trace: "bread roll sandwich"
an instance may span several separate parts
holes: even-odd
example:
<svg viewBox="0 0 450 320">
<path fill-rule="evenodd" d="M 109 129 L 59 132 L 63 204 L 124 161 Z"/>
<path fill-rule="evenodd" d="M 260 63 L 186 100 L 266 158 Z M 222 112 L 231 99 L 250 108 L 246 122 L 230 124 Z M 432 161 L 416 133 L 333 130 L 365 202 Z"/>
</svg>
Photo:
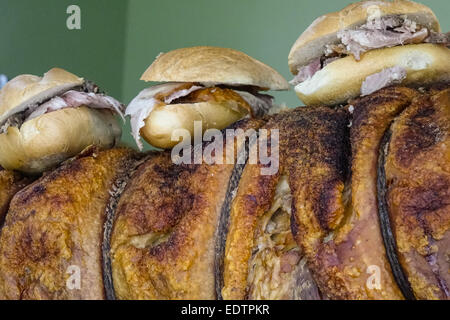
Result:
<svg viewBox="0 0 450 320">
<path fill-rule="evenodd" d="M 62 69 L 53 68 L 41 77 L 30 75 L 20 75 L 9 81 L 0 91 L 0 165 L 9 170 L 18 170 L 33 174 L 38 173 L 53 167 L 64 160 L 77 154 L 90 145 L 95 145 L 101 148 L 112 147 L 120 137 L 121 129 L 115 116 L 122 113 L 122 105 L 116 100 L 101 93 L 96 85 Z"/>
<path fill-rule="evenodd" d="M 209 128 L 223 129 L 232 123 L 246 116 L 259 117 L 269 111 L 272 106 L 272 97 L 259 92 L 267 90 L 288 90 L 288 84 L 282 76 L 273 69 L 257 60 L 241 52 L 231 49 L 204 46 L 178 49 L 158 56 L 141 77 L 141 80 L 164 82 L 143 90 L 131 102 L 127 107 L 126 114 L 131 116 L 132 134 L 139 148 L 142 149 L 141 136 L 151 145 L 161 148 L 170 148 L 182 140 L 174 131 L 178 129 L 187 129 L 192 136 L 194 130 L 194 121 L 201 121 L 203 131 Z"/>
<path fill-rule="evenodd" d="M 340 11 L 327 14 L 318 18 L 304 31 L 291 48 L 288 59 L 289 68 L 296 77 L 291 81 L 299 98 L 307 105 L 325 104 L 330 105 L 346 102 L 350 98 L 369 94 L 389 85 L 398 84 L 409 86 L 425 86 L 432 83 L 450 81 L 450 65 L 449 34 L 441 33 L 440 26 L 433 12 L 424 5 L 404 0 L 393 1 L 364 1 L 351 4 Z"/>
</svg>

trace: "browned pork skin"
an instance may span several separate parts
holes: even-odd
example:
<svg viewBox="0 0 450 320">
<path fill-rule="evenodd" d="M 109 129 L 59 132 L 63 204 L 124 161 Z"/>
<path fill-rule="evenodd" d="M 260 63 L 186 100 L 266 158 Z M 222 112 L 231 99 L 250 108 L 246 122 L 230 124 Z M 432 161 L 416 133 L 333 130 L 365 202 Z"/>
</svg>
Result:
<svg viewBox="0 0 450 320">
<path fill-rule="evenodd" d="M 235 165 L 231 164 L 191 164 L 179 165 L 172 163 L 170 151 L 151 154 L 148 159 L 135 173 L 121 197 L 117 207 L 111 240 L 111 260 L 115 297 L 119 299 L 216 299 L 216 244 L 224 231 L 218 230 L 223 206 L 227 203 L 227 193 L 233 192 L 229 181 L 239 181 L 239 177 L 233 178 Z M 234 127 L 244 129 L 257 128 L 263 123 L 259 120 L 247 119 L 236 123 Z M 245 146 L 235 142 L 234 150 L 240 150 Z M 232 146 L 225 144 L 224 150 Z"/>
<path fill-rule="evenodd" d="M 392 229 L 397 244 L 399 261 L 410 283 L 416 299 L 450 299 L 450 144 L 450 90 L 447 85 L 447 89 L 435 94 L 418 96 L 412 103 L 394 122 L 391 129 L 391 137 L 384 149 L 386 161 L 385 163 L 386 201 L 391 220 Z"/>
<path fill-rule="evenodd" d="M 134 161 L 131 150 L 125 149 L 115 149 L 99 152 L 93 149 L 70 161 L 21 190 L 13 197 L 0 238 L 0 299 L 103 299 L 105 295 L 102 274 L 101 242 L 107 203 L 117 178 L 127 172 Z M 78 280 L 70 276 L 79 276 Z"/>
<path fill-rule="evenodd" d="M 273 116 L 264 128 L 269 129 L 279 129 L 280 142 L 279 147 L 279 172 L 275 175 L 261 175 L 262 164 L 248 164 L 245 168 L 236 197 L 233 202 L 230 218 L 230 227 L 226 245 L 223 294 L 223 299 L 321 299 L 321 294 L 309 270 L 312 259 L 306 264 L 306 258 L 312 258 L 302 245 L 298 246 L 294 239 L 298 235 L 298 228 L 294 228 L 297 234 L 293 234 L 289 225 L 297 215 L 297 196 L 300 185 L 304 186 L 301 175 L 312 174 L 302 170 L 316 170 L 318 174 L 329 177 L 333 180 L 339 176 L 345 177 L 347 152 L 345 144 L 348 118 L 344 110 L 334 110 L 323 107 L 300 108 Z M 309 154 L 320 157 L 320 161 L 310 162 Z M 338 166 L 337 172 L 329 168 L 330 161 Z M 332 189 L 333 185 L 325 186 Z"/>
<path fill-rule="evenodd" d="M 0 230 L 2 225 L 7 211 L 9 206 L 10 201 L 14 194 L 31 182 L 31 179 L 23 177 L 22 175 L 17 172 L 5 170 L 0 166 Z"/>
<path fill-rule="evenodd" d="M 308 143 L 300 142 L 299 161 L 295 167 L 296 177 L 291 184 L 295 217 L 296 240 L 304 249 L 315 278 L 322 293 L 332 299 L 403 299 L 402 295 L 393 276 L 385 251 L 379 223 L 376 193 L 378 152 L 381 139 L 392 121 L 410 102 L 417 92 L 412 89 L 391 87 L 352 102 L 349 110 L 354 113 L 350 131 L 351 151 L 351 174 L 346 177 L 345 138 L 338 142 L 334 136 L 345 136 L 345 130 L 338 127 L 331 131 L 326 140 L 316 138 L 317 134 L 300 132 Z"/>
</svg>

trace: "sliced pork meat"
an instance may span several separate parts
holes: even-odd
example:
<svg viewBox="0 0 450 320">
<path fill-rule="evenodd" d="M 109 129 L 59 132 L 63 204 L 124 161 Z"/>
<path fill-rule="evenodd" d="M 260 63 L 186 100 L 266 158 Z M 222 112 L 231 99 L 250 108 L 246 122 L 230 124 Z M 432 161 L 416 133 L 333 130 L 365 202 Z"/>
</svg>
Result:
<svg viewBox="0 0 450 320">
<path fill-rule="evenodd" d="M 337 36 L 346 47 L 347 51 L 353 55 L 356 60 L 360 60 L 361 54 L 369 50 L 395 46 L 400 45 L 424 42 L 428 35 L 428 29 L 423 28 L 416 32 L 410 32 L 405 29 L 400 29 L 405 32 L 390 31 L 388 30 L 375 30 L 362 28 L 357 30 L 343 30 L 338 32 Z"/>
<path fill-rule="evenodd" d="M 372 30 L 386 30 L 395 28 L 404 25 L 409 28 L 410 31 L 413 32 L 416 30 L 416 26 L 415 22 L 407 19 L 403 19 L 399 16 L 386 16 L 382 17 L 376 17 L 372 19 L 367 20 L 366 24 L 362 25 L 361 28 Z"/>
<path fill-rule="evenodd" d="M 59 96 L 57 96 L 42 104 L 35 109 L 27 111 L 25 121 L 27 121 L 40 116 L 46 113 L 64 108 L 86 106 L 98 109 L 109 109 L 116 112 L 118 114 L 123 118 L 123 105 L 118 101 L 112 97 L 102 94 L 88 93 L 71 90 Z"/>
<path fill-rule="evenodd" d="M 123 114 L 125 106 L 115 99 L 102 93 L 97 85 L 91 81 L 86 80 L 81 86 L 68 91 L 58 96 L 56 96 L 40 104 L 28 105 L 25 110 L 12 115 L 2 123 L 0 123 L 0 134 L 6 133 L 9 127 L 21 127 L 22 124 L 27 121 L 38 117 L 50 112 L 66 108 L 74 108 L 82 106 L 98 109 L 108 109 L 118 114 L 125 120 Z"/>
<path fill-rule="evenodd" d="M 430 31 L 430 34 L 428 38 L 424 40 L 426 41 L 424 42 L 431 43 L 440 44 L 444 45 L 448 47 L 450 46 L 450 32 L 444 33 L 440 33 L 432 31 Z"/>
<path fill-rule="evenodd" d="M 404 79 L 406 78 L 406 69 L 399 66 L 395 66 L 393 67 L 384 69 L 377 73 L 371 75 L 366 78 L 362 84 L 361 89 L 361 96 L 368 95 L 378 90 L 391 85 L 400 83 Z"/>
<path fill-rule="evenodd" d="M 448 35 L 435 32 L 419 25 L 415 22 L 403 16 L 386 16 L 369 20 L 357 29 L 353 30 L 349 29 L 339 31 L 337 34 L 340 44 L 333 46 L 331 51 L 327 48 L 325 54 L 329 54 L 334 51 L 334 54 L 352 54 L 359 61 L 361 54 L 369 50 L 407 44 L 413 44 L 426 42 L 433 43 L 444 44 L 448 43 Z M 335 52 L 333 49 L 338 49 Z"/>
<path fill-rule="evenodd" d="M 322 59 L 318 58 L 314 60 L 309 64 L 300 68 L 298 73 L 294 78 L 294 79 L 290 81 L 290 84 L 294 85 L 294 86 L 312 77 L 315 73 L 321 69 L 321 60 Z"/>
<path fill-rule="evenodd" d="M 251 109 L 252 116 L 257 117 L 261 117 L 268 113 L 271 108 L 272 108 L 273 104 L 273 96 L 257 93 L 252 93 L 245 91 L 237 90 L 233 90 L 237 93 L 248 103 Z"/>
<path fill-rule="evenodd" d="M 186 96 L 195 91 L 203 88 L 202 86 L 198 86 L 194 85 L 189 88 L 176 91 L 169 95 L 169 96 L 164 98 L 164 102 L 167 104 L 169 104 L 173 102 L 175 100 Z"/>
<path fill-rule="evenodd" d="M 338 41 L 335 43 L 331 43 L 326 46 L 322 56 L 313 60 L 307 65 L 299 68 L 298 73 L 290 83 L 295 86 L 309 79 L 328 64 L 338 59 L 352 54 L 356 60 L 360 60 L 362 54 L 370 50 L 409 44 L 430 43 L 443 45 L 449 47 L 449 33 L 438 33 L 420 25 L 404 16 L 396 15 L 393 16 L 386 16 L 368 20 L 366 23 L 355 29 L 350 29 L 340 30 L 337 34 Z"/>
</svg>

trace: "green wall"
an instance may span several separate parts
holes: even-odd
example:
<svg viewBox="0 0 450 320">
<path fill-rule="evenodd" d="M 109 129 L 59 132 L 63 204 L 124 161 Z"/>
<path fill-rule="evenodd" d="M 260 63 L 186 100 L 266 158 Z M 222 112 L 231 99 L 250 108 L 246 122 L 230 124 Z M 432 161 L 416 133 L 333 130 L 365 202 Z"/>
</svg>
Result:
<svg viewBox="0 0 450 320">
<path fill-rule="evenodd" d="M 292 78 L 287 65 L 287 57 L 293 43 L 315 18 L 326 13 L 339 10 L 349 4 L 352 0 L 230 0 L 226 1 L 212 0 L 191 0 L 187 1 L 173 0 L 129 0 L 127 23 L 123 95 L 125 101 L 130 101 L 138 92 L 150 84 L 139 80 L 141 75 L 159 53 L 186 46 L 208 45 L 228 47 L 240 50 L 262 61 L 276 69 L 288 80 Z M 450 0 L 422 0 L 421 2 L 431 7 L 440 19 L 443 30 L 450 30 L 450 21 L 447 17 L 450 12 Z M 292 89 L 287 92 L 272 93 L 279 103 L 285 102 L 290 108 L 301 104 Z M 131 141 L 128 136 L 124 140 Z"/>
<path fill-rule="evenodd" d="M 118 98 L 122 98 L 125 31 L 125 25 L 127 1 L 97 0 L 0 0 L 0 73 L 5 73 L 9 78 L 25 73 L 40 75 L 52 67 L 56 66 L 64 68 L 78 75 L 96 82 L 110 94 Z M 66 20 L 68 16 L 65 9 L 72 4 L 78 4 L 81 9 L 81 30 L 68 30 L 66 26 Z"/>
<path fill-rule="evenodd" d="M 52 66 L 60 66 L 86 78 L 94 80 L 109 93 L 127 103 L 142 89 L 151 84 L 139 80 L 142 73 L 159 53 L 182 47 L 200 45 L 213 45 L 238 49 L 272 66 L 290 81 L 291 77 L 287 65 L 287 56 L 291 46 L 298 36 L 316 17 L 329 12 L 339 10 L 351 0 L 227 0 L 123 0 L 70 0 L 0 0 L 0 30 L 1 34 L 0 55 L 0 72 L 12 76 L 23 73 L 41 74 Z M 445 32 L 450 30 L 450 0 L 420 0 L 435 11 Z M 65 27 L 66 9 L 69 4 L 78 4 L 82 11 L 82 30 L 70 31 Z M 285 102 L 290 108 L 301 104 L 292 91 L 274 93 L 278 103 Z M 124 129 L 123 140 L 134 146 L 128 124 Z"/>
</svg>

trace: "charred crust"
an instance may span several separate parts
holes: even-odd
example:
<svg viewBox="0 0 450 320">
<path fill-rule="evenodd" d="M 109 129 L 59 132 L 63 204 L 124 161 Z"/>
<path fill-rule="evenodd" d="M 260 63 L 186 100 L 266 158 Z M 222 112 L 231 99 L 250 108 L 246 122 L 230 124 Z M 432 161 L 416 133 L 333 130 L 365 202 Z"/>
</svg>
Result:
<svg viewBox="0 0 450 320">
<path fill-rule="evenodd" d="M 412 89 L 401 87 L 390 87 L 380 90 L 374 94 L 353 100 L 348 104 L 354 106 L 354 111 L 352 119 L 352 132 L 357 133 L 362 126 L 367 125 L 371 114 L 377 109 L 373 106 L 376 106 L 396 103 L 397 104 L 409 104 L 413 97 L 417 95 L 418 92 Z"/>
<path fill-rule="evenodd" d="M 0 167 L 0 223 L 0 230 L 4 223 L 9 206 L 10 202 L 14 195 L 18 193 L 33 181 L 32 177 L 27 177 L 17 172 L 13 171 L 9 171 L 4 169 Z"/>
<path fill-rule="evenodd" d="M 435 108 L 430 96 L 426 96 L 415 99 L 414 104 L 420 104 L 422 108 L 417 108 L 409 118 L 408 123 L 408 127 L 399 138 L 403 142 L 395 150 L 396 157 L 403 166 L 408 167 L 417 155 L 433 147 L 441 138 L 442 130 L 433 118 L 436 112 Z"/>
<path fill-rule="evenodd" d="M 119 209 L 120 214 L 124 213 L 128 217 L 138 233 L 155 232 L 164 232 L 170 230 L 185 214 L 191 210 L 196 197 L 196 195 L 190 191 L 189 186 L 186 182 L 190 175 L 197 171 L 200 166 L 192 165 L 173 165 L 170 160 L 170 152 L 163 155 L 156 155 L 152 157 L 139 168 L 134 177 L 131 185 L 132 191 L 127 189 L 126 192 L 133 192 L 137 197 L 135 201 L 125 202 L 123 207 Z M 152 181 L 152 185 L 148 188 L 140 184 L 141 183 Z M 151 215 L 147 215 L 150 208 L 154 213 Z M 140 181 L 135 184 L 134 181 Z"/>
<path fill-rule="evenodd" d="M 225 225 L 225 214 L 228 196 L 239 180 L 237 167 L 227 164 L 223 165 L 191 164 L 174 164 L 171 159 L 171 151 L 154 153 L 141 165 L 128 184 L 119 201 L 112 236 L 113 271 L 137 279 L 131 283 L 123 283 L 127 288 L 115 293 L 120 297 L 153 297 L 157 298 L 184 297 L 217 297 L 217 279 L 214 274 L 220 262 L 219 251 L 213 248 L 220 246 L 220 239 Z M 236 129 L 256 129 L 263 120 L 246 119 L 234 125 Z M 128 279 L 114 279 L 116 291 L 121 284 Z M 188 282 L 179 278 L 181 274 L 193 280 Z M 198 275 L 200 269 L 212 270 L 212 274 L 204 271 Z M 146 284 L 138 283 L 141 278 Z M 199 261 L 202 256 L 205 260 Z M 158 240 L 153 242 L 155 236 Z"/>
<path fill-rule="evenodd" d="M 104 209 L 109 199 L 109 188 L 132 154 L 130 150 L 122 148 L 102 151 L 95 156 L 83 157 L 65 163 L 54 171 L 43 176 L 37 181 L 23 190 L 13 198 L 0 239 L 0 297 L 10 299 L 104 299 L 104 285 L 102 277 L 102 227 L 105 217 Z M 84 277 L 90 284 L 89 288 L 84 287 L 76 291 L 69 291 L 65 285 L 66 266 L 76 264 L 83 269 Z M 8 282 L 3 279 L 4 274 L 8 274 Z"/>
<path fill-rule="evenodd" d="M 307 172 L 313 173 L 317 166 L 326 168 L 327 176 L 319 177 L 320 183 L 314 183 L 310 185 L 313 209 L 320 226 L 324 232 L 328 232 L 335 219 L 336 208 L 335 203 L 337 194 L 336 189 L 347 180 L 350 173 L 349 166 L 350 149 L 349 140 L 349 113 L 344 109 L 335 110 L 325 107 L 309 107 L 308 109 L 300 108 L 295 109 L 292 116 L 294 120 L 282 131 L 286 132 L 286 137 L 279 138 L 289 141 L 280 152 L 288 159 L 287 171 L 292 178 L 297 175 L 299 164 Z"/>
<path fill-rule="evenodd" d="M 39 196 L 44 194 L 46 190 L 45 186 L 39 183 L 35 183 L 24 189 L 18 193 L 17 194 L 15 200 L 19 204 L 23 205 L 27 205 L 34 197 Z"/>
<path fill-rule="evenodd" d="M 342 178 L 335 178 L 337 179 L 325 180 L 321 186 L 319 191 L 315 192 L 318 196 L 315 203 L 313 207 L 320 225 L 324 232 L 330 232 L 332 229 L 330 225 L 334 220 L 336 192 L 338 185 L 342 182 Z"/>
<path fill-rule="evenodd" d="M 448 267 L 450 260 L 445 257 L 448 247 L 450 195 L 450 185 L 447 147 L 450 127 L 449 118 L 450 91 L 448 87 L 442 91 L 431 90 L 426 94 L 421 95 L 413 100 L 411 104 L 395 121 L 392 126 L 392 135 L 385 165 L 387 178 L 387 197 L 393 230 L 399 249 L 399 259 L 408 274 L 415 296 L 420 299 L 441 299 L 450 297 Z"/>
<path fill-rule="evenodd" d="M 450 205 L 450 182 L 444 177 L 430 177 L 423 186 L 416 187 L 406 191 L 406 203 L 402 203 L 401 207 L 404 209 L 401 211 L 408 215 L 416 217 L 418 220 L 422 221 L 424 229 L 428 232 L 426 233 L 431 236 L 432 228 L 426 221 L 435 220 L 431 218 L 440 219 L 433 216 L 437 210 L 444 208 Z"/>
</svg>

